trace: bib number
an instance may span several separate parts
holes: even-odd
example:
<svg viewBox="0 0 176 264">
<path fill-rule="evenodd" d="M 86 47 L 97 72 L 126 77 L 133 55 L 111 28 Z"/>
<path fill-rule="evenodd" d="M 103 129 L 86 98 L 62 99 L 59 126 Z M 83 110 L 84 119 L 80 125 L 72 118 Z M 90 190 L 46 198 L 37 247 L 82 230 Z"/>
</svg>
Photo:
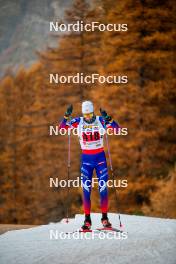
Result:
<svg viewBox="0 0 176 264">
<path fill-rule="evenodd" d="M 100 139 L 100 135 L 99 132 L 93 132 L 95 133 L 90 132 L 84 133 L 86 132 L 83 132 L 82 137 L 83 137 L 83 141 L 89 142 L 92 141 L 96 141 Z"/>
</svg>

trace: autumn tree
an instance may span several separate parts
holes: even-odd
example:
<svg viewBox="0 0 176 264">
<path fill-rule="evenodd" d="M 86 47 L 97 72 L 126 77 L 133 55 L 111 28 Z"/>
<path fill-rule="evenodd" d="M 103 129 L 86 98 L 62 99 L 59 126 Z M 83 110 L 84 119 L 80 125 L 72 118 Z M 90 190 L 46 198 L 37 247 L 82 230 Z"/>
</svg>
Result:
<svg viewBox="0 0 176 264">
<path fill-rule="evenodd" d="M 141 204 L 147 200 L 141 193 L 145 188 L 145 193 L 149 192 L 154 183 L 147 180 L 148 177 L 155 177 L 166 176 L 171 166 L 173 166 L 175 146 L 173 145 L 174 139 L 175 112 L 174 108 L 175 100 L 175 93 L 173 88 L 175 83 L 173 58 L 174 46 L 173 36 L 174 32 L 173 26 L 174 20 L 173 1 L 154 1 L 135 1 L 129 0 L 121 2 L 115 3 L 113 1 L 102 1 L 106 16 L 106 23 L 128 23 L 128 32 L 107 32 L 103 34 L 102 43 L 102 59 L 103 63 L 101 71 L 105 74 L 109 73 L 117 75 L 124 74 L 128 76 L 128 84 L 122 85 L 104 85 L 100 87 L 97 93 L 97 97 L 113 116 L 123 127 L 127 127 L 129 134 L 125 137 L 111 137 L 113 162 L 115 171 L 119 178 L 124 176 L 128 178 L 131 188 L 125 191 L 125 197 L 131 201 L 135 199 Z M 143 183 L 139 180 L 141 183 L 141 192 L 135 184 L 138 181 L 139 177 L 143 177 Z"/>
<path fill-rule="evenodd" d="M 43 69 L 42 75 L 43 77 L 45 90 L 43 95 L 40 96 L 42 99 L 44 95 L 45 104 L 48 108 L 53 110 L 50 113 L 50 119 L 60 121 L 63 117 L 64 112 L 69 104 L 73 104 L 74 108 L 73 116 L 80 115 L 81 104 L 82 100 L 87 100 L 91 97 L 90 92 L 93 88 L 93 84 L 81 83 L 67 83 L 61 84 L 49 83 L 49 76 L 52 72 L 60 75 L 58 76 L 73 76 L 80 72 L 85 76 L 98 72 L 99 65 L 97 58 L 99 52 L 101 33 L 99 32 L 87 32 L 83 31 L 77 32 L 73 31 L 62 35 L 59 39 L 58 47 L 54 48 L 48 47 L 47 51 L 39 54 L 40 59 Z M 73 6 L 66 11 L 64 19 L 64 23 L 69 24 L 73 24 L 79 21 L 85 24 L 96 20 L 102 16 L 101 11 L 94 6 L 92 7 L 88 5 L 87 1 L 81 0 L 75 0 Z M 57 158 L 60 157 L 58 173 L 59 170 L 59 178 L 63 179 L 67 179 L 67 159 L 63 158 L 63 153 L 66 158 L 67 156 L 68 137 L 60 136 L 58 140 L 57 153 Z M 71 178 L 75 179 L 80 176 L 80 149 L 78 145 L 77 137 L 71 137 Z M 72 190 L 72 197 L 76 197 L 78 206 L 80 207 L 81 203 L 80 191 Z M 73 199 L 70 199 L 74 212 L 76 207 Z M 54 138 L 52 142 L 56 142 Z"/>
</svg>

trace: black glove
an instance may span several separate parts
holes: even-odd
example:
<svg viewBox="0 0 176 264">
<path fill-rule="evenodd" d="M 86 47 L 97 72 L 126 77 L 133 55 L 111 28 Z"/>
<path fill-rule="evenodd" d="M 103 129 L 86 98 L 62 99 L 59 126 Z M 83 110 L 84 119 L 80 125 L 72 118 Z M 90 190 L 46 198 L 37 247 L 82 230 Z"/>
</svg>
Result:
<svg viewBox="0 0 176 264">
<path fill-rule="evenodd" d="M 105 121 L 110 122 L 112 120 L 111 116 L 108 115 L 106 111 L 100 108 L 100 112 Z"/>
<path fill-rule="evenodd" d="M 71 105 L 69 105 L 66 111 L 64 116 L 67 118 L 70 116 L 71 116 L 73 110 L 73 106 Z"/>
</svg>

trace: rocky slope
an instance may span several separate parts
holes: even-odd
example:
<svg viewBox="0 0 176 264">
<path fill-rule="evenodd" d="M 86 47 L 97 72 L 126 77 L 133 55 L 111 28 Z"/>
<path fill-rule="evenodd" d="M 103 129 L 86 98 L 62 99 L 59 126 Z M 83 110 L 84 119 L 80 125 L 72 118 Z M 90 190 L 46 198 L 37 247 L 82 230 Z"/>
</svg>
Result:
<svg viewBox="0 0 176 264">
<path fill-rule="evenodd" d="M 56 39 L 52 37 L 49 31 L 49 21 L 56 19 L 60 20 L 63 17 L 65 8 L 67 8 L 72 1 L 73 0 L 29 0 L 31 1 L 23 0 L 1 0 L 0 3 L 1 8 L 0 9 L 0 73 L 2 77 L 6 69 L 11 68 L 15 71 L 20 65 L 24 65 L 26 67 L 30 66 L 37 58 L 36 51 L 45 49 L 48 45 L 50 46 L 55 45 Z"/>
</svg>

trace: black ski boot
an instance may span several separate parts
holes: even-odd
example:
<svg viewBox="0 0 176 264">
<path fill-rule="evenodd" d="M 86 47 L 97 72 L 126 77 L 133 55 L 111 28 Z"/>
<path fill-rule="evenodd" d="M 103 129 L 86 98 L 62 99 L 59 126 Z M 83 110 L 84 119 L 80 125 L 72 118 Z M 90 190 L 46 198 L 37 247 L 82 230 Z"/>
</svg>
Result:
<svg viewBox="0 0 176 264">
<path fill-rule="evenodd" d="M 102 216 L 101 221 L 104 228 L 111 228 L 112 226 L 112 225 L 109 220 L 106 213 L 103 213 Z"/>
<path fill-rule="evenodd" d="M 81 231 L 86 231 L 84 232 L 91 230 L 91 224 L 92 224 L 91 220 L 90 215 L 86 215 L 85 217 L 84 224 L 81 228 Z"/>
</svg>

